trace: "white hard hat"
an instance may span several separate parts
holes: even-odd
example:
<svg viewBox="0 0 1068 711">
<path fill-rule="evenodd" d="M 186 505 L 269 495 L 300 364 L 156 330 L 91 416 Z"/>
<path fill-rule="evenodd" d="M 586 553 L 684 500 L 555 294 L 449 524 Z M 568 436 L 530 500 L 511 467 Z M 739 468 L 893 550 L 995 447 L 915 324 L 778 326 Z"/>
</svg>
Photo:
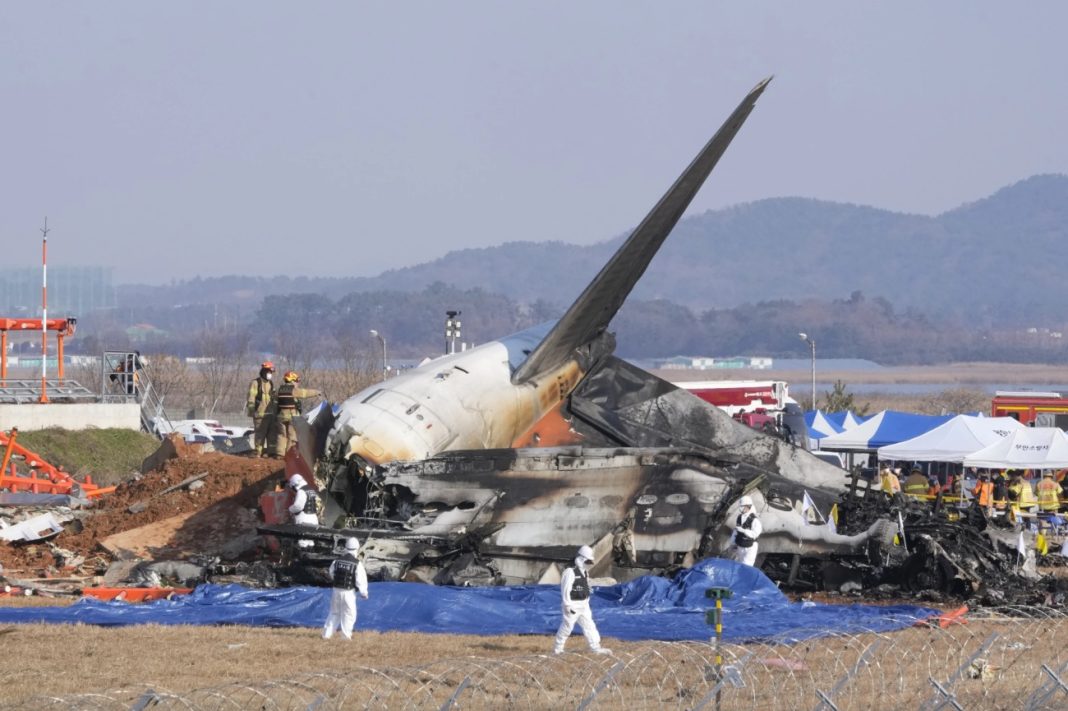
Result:
<svg viewBox="0 0 1068 711">
<path fill-rule="evenodd" d="M 754 504 L 752 498 L 747 495 L 743 495 L 738 501 L 739 507 L 748 506 L 752 507 Z"/>
<path fill-rule="evenodd" d="M 594 553 L 591 547 L 587 545 L 582 545 L 579 549 L 577 553 L 577 557 L 582 558 L 588 560 L 592 562 L 594 559 Z"/>
<path fill-rule="evenodd" d="M 350 537 L 345 540 L 345 549 L 350 552 L 354 554 L 359 551 L 359 545 L 358 540 L 354 537 Z"/>
<path fill-rule="evenodd" d="M 305 479 L 299 474 L 295 474 L 290 477 L 288 481 L 288 485 L 292 488 L 296 489 L 306 485 Z"/>
</svg>

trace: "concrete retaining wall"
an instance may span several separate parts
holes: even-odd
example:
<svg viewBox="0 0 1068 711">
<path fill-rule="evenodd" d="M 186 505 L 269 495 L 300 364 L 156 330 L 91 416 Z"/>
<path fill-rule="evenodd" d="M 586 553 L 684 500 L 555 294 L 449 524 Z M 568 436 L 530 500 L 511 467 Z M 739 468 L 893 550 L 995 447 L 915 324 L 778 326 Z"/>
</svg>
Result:
<svg viewBox="0 0 1068 711">
<path fill-rule="evenodd" d="M 0 430 L 7 431 L 16 426 L 20 431 L 30 431 L 56 427 L 72 430 L 79 430 L 89 428 L 114 428 L 140 430 L 140 406 L 135 403 L 57 403 L 55 404 L 0 404 Z"/>
</svg>

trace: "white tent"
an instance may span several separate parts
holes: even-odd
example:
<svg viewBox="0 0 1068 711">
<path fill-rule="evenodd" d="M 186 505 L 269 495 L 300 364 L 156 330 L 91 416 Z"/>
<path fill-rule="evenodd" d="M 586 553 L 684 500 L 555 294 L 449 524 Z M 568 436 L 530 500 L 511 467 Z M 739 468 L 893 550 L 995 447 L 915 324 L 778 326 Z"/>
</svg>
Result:
<svg viewBox="0 0 1068 711">
<path fill-rule="evenodd" d="M 1001 440 L 965 458 L 964 465 L 986 468 L 1010 468 L 1055 469 L 1068 467 L 1068 434 L 1056 427 L 1036 428 L 1023 427 Z"/>
<path fill-rule="evenodd" d="M 998 442 L 1014 432 L 1025 427 L 1011 417 L 979 417 L 967 415 L 959 415 L 929 431 L 911 439 L 878 448 L 879 459 L 902 461 L 961 462 L 969 455 Z"/>
</svg>

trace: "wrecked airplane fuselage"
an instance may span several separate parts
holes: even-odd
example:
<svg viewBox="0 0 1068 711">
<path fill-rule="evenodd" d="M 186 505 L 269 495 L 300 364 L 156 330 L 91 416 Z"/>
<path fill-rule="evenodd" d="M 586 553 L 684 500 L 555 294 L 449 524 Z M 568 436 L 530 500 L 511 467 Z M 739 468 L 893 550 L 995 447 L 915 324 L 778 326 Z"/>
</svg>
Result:
<svg viewBox="0 0 1068 711">
<path fill-rule="evenodd" d="M 879 525 L 853 536 L 837 535 L 813 510 L 802 511 L 806 490 L 819 510 L 829 511 L 834 495 L 805 487 L 773 473 L 687 449 L 618 447 L 606 448 L 564 447 L 457 451 L 412 462 L 395 462 L 354 472 L 343 469 L 331 484 L 336 501 L 347 502 L 347 511 L 325 513 L 344 530 L 322 529 L 327 546 L 350 532 L 366 541 L 362 550 L 370 576 L 380 579 L 415 579 L 449 584 L 554 581 L 580 545 L 592 545 L 599 559 L 592 573 L 624 581 L 649 572 L 663 573 L 727 551 L 737 498 L 745 492 L 754 498 L 766 533 L 760 538 L 761 554 L 848 555 L 862 554 Z M 263 532 L 295 537 L 300 529 L 263 528 Z"/>
<path fill-rule="evenodd" d="M 750 92 L 558 321 L 435 360 L 360 392 L 340 405 L 336 413 L 323 407 L 300 437 L 303 460 L 316 463 L 316 479 L 331 495 L 324 520 L 354 526 L 371 538 L 363 547 L 368 568 L 389 579 L 410 575 L 442 582 L 442 570 L 483 582 L 551 579 L 555 566 L 569 560 L 578 545 L 594 545 L 604 566 L 615 565 L 614 577 L 626 578 L 643 571 L 672 569 L 705 554 L 725 552 L 733 503 L 742 492 L 753 488 L 766 532 L 760 543 L 764 551 L 837 551 L 847 555 L 866 543 L 869 533 L 845 537 L 800 516 L 805 489 L 828 511 L 832 497 L 844 489 L 844 473 L 781 441 L 754 432 L 698 398 L 615 357 L 610 322 L 749 115 L 770 80 L 762 81 Z"/>
</svg>

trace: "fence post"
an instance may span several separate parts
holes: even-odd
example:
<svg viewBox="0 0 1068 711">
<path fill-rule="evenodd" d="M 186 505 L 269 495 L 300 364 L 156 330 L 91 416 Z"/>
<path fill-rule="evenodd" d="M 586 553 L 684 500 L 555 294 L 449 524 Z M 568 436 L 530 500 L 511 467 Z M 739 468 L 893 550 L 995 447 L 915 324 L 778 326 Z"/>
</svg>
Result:
<svg viewBox="0 0 1068 711">
<path fill-rule="evenodd" d="M 877 639 L 875 642 L 867 647 L 852 669 L 845 674 L 842 678 L 838 680 L 830 692 L 826 693 L 817 688 L 815 692 L 820 699 L 820 701 L 814 709 L 814 711 L 820 711 L 826 706 L 835 711 L 839 710 L 832 700 L 846 683 L 855 675 L 857 674 L 862 667 L 867 665 L 870 658 L 882 643 L 882 639 Z"/>
<path fill-rule="evenodd" d="M 747 662 L 753 656 L 754 652 L 749 652 L 746 656 L 741 659 L 735 665 L 728 665 L 723 668 L 723 672 L 717 682 L 693 708 L 691 711 L 699 711 L 705 707 L 714 697 L 719 699 L 720 693 L 724 684 L 729 683 L 736 688 L 743 688 L 745 684 L 740 672 Z"/>
<path fill-rule="evenodd" d="M 947 681 L 944 686 L 931 676 L 928 681 L 936 688 L 936 695 L 928 702 L 921 704 L 920 708 L 932 711 L 937 711 L 942 708 L 948 703 L 953 705 L 959 711 L 964 711 L 952 692 L 952 687 L 963 677 L 965 670 L 969 668 L 974 661 L 991 646 L 998 636 L 996 632 L 990 634 L 979 648 Z M 940 701 L 939 694 L 942 697 Z"/>
<path fill-rule="evenodd" d="M 621 660 L 612 666 L 602 679 L 596 684 L 591 694 L 584 699 L 577 708 L 577 711 L 584 711 L 595 698 L 612 680 L 615 675 L 625 664 L 625 660 Z"/>
<path fill-rule="evenodd" d="M 137 699 L 131 707 L 131 711 L 142 711 L 150 705 L 154 705 L 163 699 L 152 689 L 148 689 Z"/>
<path fill-rule="evenodd" d="M 1058 687 L 1068 695 L 1068 686 L 1060 679 L 1059 674 L 1063 674 L 1068 668 L 1068 662 L 1066 662 L 1055 672 L 1045 664 L 1041 665 L 1042 670 L 1048 674 L 1052 679 L 1050 683 L 1045 684 L 1034 691 L 1025 704 L 1024 708 L 1028 710 L 1037 709 L 1054 695 L 1057 691 Z"/>
<path fill-rule="evenodd" d="M 470 683 L 470 676 L 466 676 L 458 686 L 454 692 L 450 697 L 443 705 L 440 709 L 440 711 L 446 711 L 452 707 L 461 693 Z"/>
</svg>

